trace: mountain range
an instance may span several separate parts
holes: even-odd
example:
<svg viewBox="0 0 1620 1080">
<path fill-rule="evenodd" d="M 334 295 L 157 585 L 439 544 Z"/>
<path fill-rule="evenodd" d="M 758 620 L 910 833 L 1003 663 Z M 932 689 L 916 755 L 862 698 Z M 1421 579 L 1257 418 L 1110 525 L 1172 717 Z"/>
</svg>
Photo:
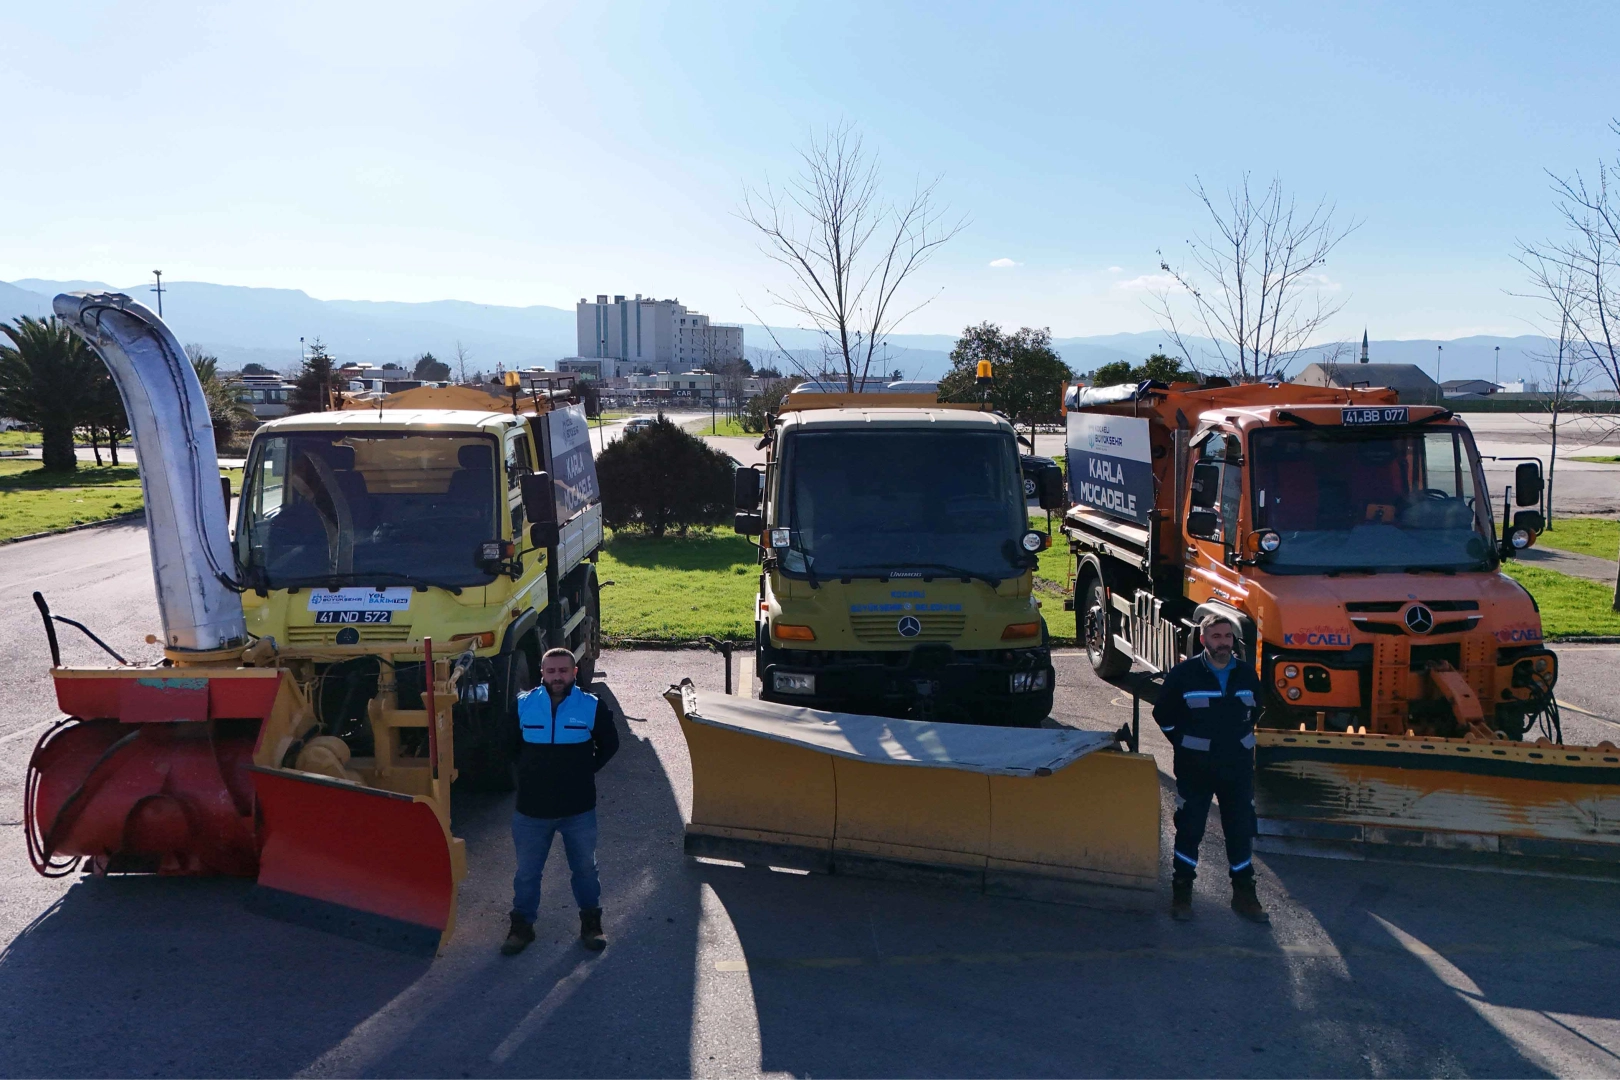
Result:
<svg viewBox="0 0 1620 1080">
<path fill-rule="evenodd" d="M 468 372 L 504 367 L 552 366 L 560 357 L 577 355 L 575 311 L 540 305 L 517 307 L 449 300 L 415 303 L 316 299 L 299 290 L 178 282 L 164 285 L 164 317 L 182 343 L 194 343 L 219 356 L 227 370 L 253 361 L 280 372 L 297 368 L 302 345 L 320 339 L 338 359 L 370 362 L 409 361 L 426 351 L 455 366 L 458 344 L 466 356 Z M 1552 342 L 1528 335 L 1516 337 L 1475 336 L 1451 340 L 1374 340 L 1370 346 L 1371 360 L 1387 363 L 1414 363 L 1433 376 L 1438 355 L 1441 378 L 1496 378 L 1499 347 L 1501 380 L 1548 378 L 1534 359 L 1549 352 Z M 120 288 L 94 281 L 57 281 L 28 278 L 0 284 L 0 320 L 49 314 L 54 294 L 80 290 L 125 292 L 151 307 L 156 306 L 150 283 Z M 1078 374 L 1116 360 L 1140 361 L 1167 342 L 1164 332 L 1153 331 L 1058 338 L 1052 344 Z M 952 334 L 892 334 L 883 366 L 917 379 L 937 378 L 948 369 Z M 744 325 L 749 356 L 758 367 L 771 362 L 776 342 L 802 359 L 820 356 L 814 331 Z M 1311 349 L 1290 367 L 1294 371 L 1337 350 L 1340 363 L 1355 361 L 1360 342 Z M 1213 371 L 1214 342 L 1200 338 L 1187 341 L 1195 364 Z"/>
</svg>

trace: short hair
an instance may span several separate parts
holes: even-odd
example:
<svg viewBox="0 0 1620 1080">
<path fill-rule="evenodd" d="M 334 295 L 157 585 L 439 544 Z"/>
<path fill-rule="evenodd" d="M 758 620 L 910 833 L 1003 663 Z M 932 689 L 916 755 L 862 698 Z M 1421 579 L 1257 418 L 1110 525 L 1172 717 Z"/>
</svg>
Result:
<svg viewBox="0 0 1620 1080">
<path fill-rule="evenodd" d="M 577 661 L 575 655 L 570 649 L 563 647 L 556 647 L 548 650 L 542 655 L 541 660 L 542 666 L 545 660 L 555 657 L 567 657 L 570 661 L 571 665 L 577 666 Z"/>
<path fill-rule="evenodd" d="M 1241 629 L 1235 620 L 1228 615 L 1217 611 L 1208 611 L 1198 623 L 1200 635 L 1218 623 L 1224 623 L 1230 627 L 1235 639 L 1242 639 Z"/>
</svg>

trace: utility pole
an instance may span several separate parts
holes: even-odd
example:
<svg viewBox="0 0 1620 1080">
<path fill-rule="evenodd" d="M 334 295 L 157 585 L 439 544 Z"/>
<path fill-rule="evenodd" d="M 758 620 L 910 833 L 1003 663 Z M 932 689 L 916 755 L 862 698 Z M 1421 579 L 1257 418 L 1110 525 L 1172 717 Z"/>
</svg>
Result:
<svg viewBox="0 0 1620 1080">
<path fill-rule="evenodd" d="M 1440 399 L 1437 404 L 1443 403 L 1444 392 L 1441 383 L 1441 354 L 1443 349 L 1442 345 L 1437 344 L 1436 374 L 1435 379 L 1437 386 L 1437 391 Z"/>
<path fill-rule="evenodd" d="M 1495 362 L 1495 374 L 1494 381 L 1498 388 L 1500 388 L 1500 346 L 1493 347 Z"/>
<path fill-rule="evenodd" d="M 156 285 L 151 289 L 157 296 L 158 313 L 161 320 L 163 315 L 162 294 L 165 291 L 161 283 L 162 271 L 154 269 L 153 273 L 156 279 Z"/>
</svg>

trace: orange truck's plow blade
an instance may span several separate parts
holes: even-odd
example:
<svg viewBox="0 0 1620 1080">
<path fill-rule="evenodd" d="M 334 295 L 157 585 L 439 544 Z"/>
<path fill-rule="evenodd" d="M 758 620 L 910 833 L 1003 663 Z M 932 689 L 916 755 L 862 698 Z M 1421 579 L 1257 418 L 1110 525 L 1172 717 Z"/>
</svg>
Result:
<svg viewBox="0 0 1620 1080">
<path fill-rule="evenodd" d="M 427 799 L 285 770 L 257 767 L 253 771 L 260 810 L 262 846 L 257 886 L 249 902 L 254 911 L 402 951 L 432 956 L 455 929 L 457 886 L 466 873 L 462 842 L 454 839 Z"/>
<path fill-rule="evenodd" d="M 1620 878 L 1620 753 L 1613 746 L 1579 747 L 1500 740 L 1393 737 L 1347 733 L 1261 731 L 1257 733 L 1256 807 L 1259 818 L 1258 850 L 1355 858 L 1412 859 Z"/>
</svg>

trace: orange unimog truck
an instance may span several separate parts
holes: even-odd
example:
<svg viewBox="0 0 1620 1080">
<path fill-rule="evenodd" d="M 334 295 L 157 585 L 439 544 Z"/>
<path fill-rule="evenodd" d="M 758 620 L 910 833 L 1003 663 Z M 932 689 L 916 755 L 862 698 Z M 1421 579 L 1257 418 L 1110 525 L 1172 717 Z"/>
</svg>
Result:
<svg viewBox="0 0 1620 1080">
<path fill-rule="evenodd" d="M 1446 860 L 1620 870 L 1620 755 L 1612 745 L 1563 747 L 1556 703 L 1557 658 L 1544 644 L 1535 599 L 1500 568 L 1543 528 L 1541 465 L 1523 461 L 1508 492 L 1490 493 L 1471 433 L 1460 417 L 1439 405 L 1400 405 L 1395 391 L 1278 384 L 1218 385 L 1144 383 L 1098 390 L 1073 386 L 1065 394 L 1070 499 L 1064 525 L 1073 557 L 1075 631 L 1099 677 L 1117 679 L 1136 665 L 1160 672 L 1198 651 L 1196 621 L 1212 609 L 1230 615 L 1242 629 L 1242 652 L 1268 689 L 1257 731 L 1257 797 L 1262 849 L 1332 854 L 1443 855 Z"/>
</svg>

